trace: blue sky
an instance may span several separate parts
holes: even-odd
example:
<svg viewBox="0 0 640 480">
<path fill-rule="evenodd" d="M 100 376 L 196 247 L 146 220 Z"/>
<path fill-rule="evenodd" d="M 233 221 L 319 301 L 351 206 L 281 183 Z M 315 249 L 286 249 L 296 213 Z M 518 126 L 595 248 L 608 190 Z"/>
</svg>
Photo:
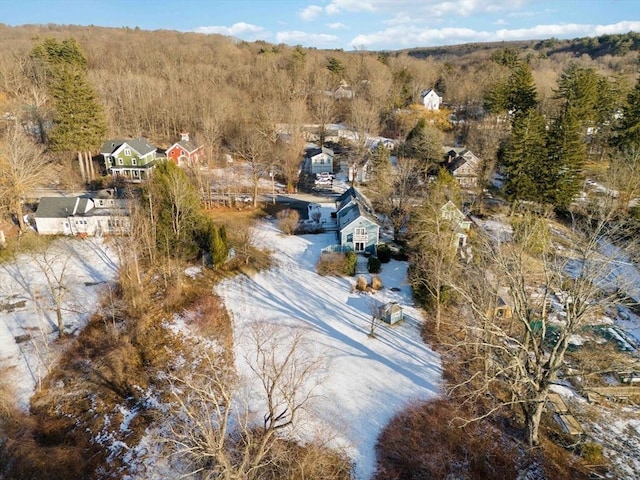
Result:
<svg viewBox="0 0 640 480">
<path fill-rule="evenodd" d="M 229 35 L 248 41 L 259 40 L 308 47 L 377 50 L 491 41 L 550 38 L 571 38 L 640 30 L 640 0 L 411 0 L 99 0 L 0 0 L 0 23 L 11 25 L 48 23 L 107 26 L 112 27 L 138 27 L 149 30 L 167 29 Z"/>
</svg>

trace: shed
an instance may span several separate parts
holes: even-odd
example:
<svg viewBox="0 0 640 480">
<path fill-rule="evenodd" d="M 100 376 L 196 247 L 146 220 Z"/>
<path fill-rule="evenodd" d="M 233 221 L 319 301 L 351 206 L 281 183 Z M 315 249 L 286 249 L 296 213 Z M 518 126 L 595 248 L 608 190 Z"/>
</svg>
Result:
<svg viewBox="0 0 640 480">
<path fill-rule="evenodd" d="M 378 315 L 381 320 L 388 324 L 392 325 L 402 320 L 403 320 L 403 310 L 401 306 L 396 302 L 390 302 L 386 304 L 379 307 Z"/>
</svg>

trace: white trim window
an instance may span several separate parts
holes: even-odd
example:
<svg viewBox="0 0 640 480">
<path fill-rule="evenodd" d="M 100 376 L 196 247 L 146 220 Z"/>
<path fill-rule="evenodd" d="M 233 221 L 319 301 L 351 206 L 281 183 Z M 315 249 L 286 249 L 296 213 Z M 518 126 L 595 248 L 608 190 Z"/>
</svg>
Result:
<svg viewBox="0 0 640 480">
<path fill-rule="evenodd" d="M 137 166 L 137 160 L 136 158 L 132 158 L 132 164 L 133 166 Z"/>
<path fill-rule="evenodd" d="M 122 166 L 123 164 L 123 159 L 121 158 L 116 159 L 118 160 L 118 165 Z"/>
<path fill-rule="evenodd" d="M 129 148 L 125 148 L 124 151 L 124 155 L 127 156 L 131 156 L 131 149 Z"/>
</svg>

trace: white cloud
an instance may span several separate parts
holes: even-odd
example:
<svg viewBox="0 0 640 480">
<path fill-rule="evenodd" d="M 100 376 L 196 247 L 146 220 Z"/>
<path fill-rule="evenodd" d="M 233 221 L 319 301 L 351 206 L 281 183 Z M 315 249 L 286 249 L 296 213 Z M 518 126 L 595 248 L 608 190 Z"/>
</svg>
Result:
<svg viewBox="0 0 640 480">
<path fill-rule="evenodd" d="M 299 17 L 306 21 L 311 21 L 317 18 L 323 11 L 322 7 L 315 5 L 311 5 L 299 11 Z"/>
<path fill-rule="evenodd" d="M 534 0 L 511 0 L 507 2 L 503 0 L 451 0 L 447 1 L 436 0 L 331 0 L 325 8 L 327 14 L 333 15 L 345 12 L 373 12 L 386 13 L 390 15 L 401 15 L 413 17 L 419 16 L 424 18 L 441 17 L 450 15 L 463 16 L 486 13 L 507 12 L 519 9 L 526 5 L 534 2 Z"/>
<path fill-rule="evenodd" d="M 349 28 L 345 24 L 338 22 L 334 22 L 336 23 L 332 23 L 326 24 L 326 27 L 336 30 L 337 29 L 345 29 Z"/>
<path fill-rule="evenodd" d="M 381 31 L 356 36 L 350 43 L 353 48 L 368 48 L 372 47 L 385 48 L 402 48 L 422 46 L 456 44 L 460 43 L 536 39 L 554 37 L 594 36 L 640 30 L 640 21 L 624 21 L 615 24 L 607 25 L 572 24 L 561 24 L 539 25 L 530 28 L 512 29 L 501 29 L 493 32 L 485 31 L 479 31 L 468 28 L 419 28 L 415 26 L 393 26 Z"/>
<path fill-rule="evenodd" d="M 503 19 L 499 19 L 494 22 L 492 22 L 496 25 L 505 25 L 508 23 Z"/>
<path fill-rule="evenodd" d="M 197 27 L 194 31 L 198 33 L 213 34 L 220 34 L 228 36 L 240 36 L 248 34 L 253 37 L 265 31 L 263 28 L 259 26 L 242 22 L 238 22 L 229 27 L 225 26 L 207 26 Z"/>
<path fill-rule="evenodd" d="M 277 43 L 284 43 L 292 45 L 326 46 L 334 45 L 339 39 L 337 36 L 328 34 L 316 34 L 299 31 L 283 31 L 276 34 Z"/>
</svg>

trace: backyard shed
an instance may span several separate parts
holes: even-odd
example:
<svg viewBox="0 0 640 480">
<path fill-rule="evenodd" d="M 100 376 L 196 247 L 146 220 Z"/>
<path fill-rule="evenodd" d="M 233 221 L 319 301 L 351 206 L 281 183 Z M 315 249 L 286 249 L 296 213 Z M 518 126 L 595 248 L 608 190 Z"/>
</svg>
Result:
<svg viewBox="0 0 640 480">
<path fill-rule="evenodd" d="M 392 325 L 402 320 L 403 320 L 403 309 L 398 303 L 394 302 L 391 302 L 379 307 L 379 318 L 386 323 Z"/>
</svg>

